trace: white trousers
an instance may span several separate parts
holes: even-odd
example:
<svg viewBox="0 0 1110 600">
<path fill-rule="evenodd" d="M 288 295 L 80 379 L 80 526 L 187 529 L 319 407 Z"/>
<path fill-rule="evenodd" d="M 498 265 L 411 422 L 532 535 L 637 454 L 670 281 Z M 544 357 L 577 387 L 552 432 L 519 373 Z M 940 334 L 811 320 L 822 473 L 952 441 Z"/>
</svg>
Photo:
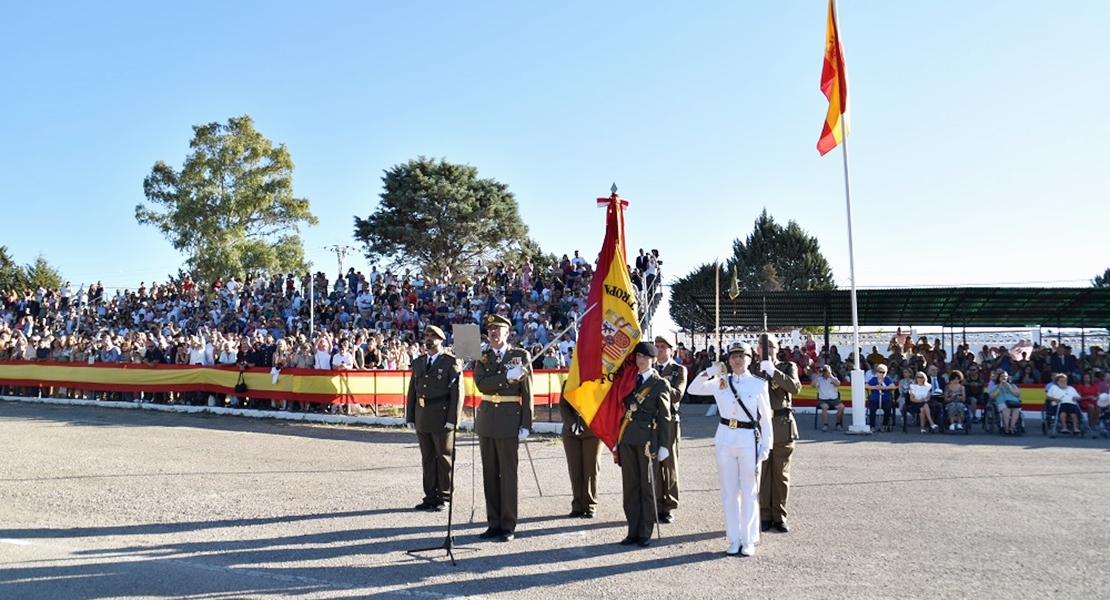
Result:
<svg viewBox="0 0 1110 600">
<path fill-rule="evenodd" d="M 760 507 L 757 486 L 757 475 L 755 471 L 756 450 L 753 433 L 741 446 L 726 446 L 718 444 L 715 448 L 715 453 L 719 476 L 722 502 L 725 516 L 726 536 L 730 543 L 740 543 L 745 546 L 753 545 L 759 542 L 760 530 Z"/>
</svg>

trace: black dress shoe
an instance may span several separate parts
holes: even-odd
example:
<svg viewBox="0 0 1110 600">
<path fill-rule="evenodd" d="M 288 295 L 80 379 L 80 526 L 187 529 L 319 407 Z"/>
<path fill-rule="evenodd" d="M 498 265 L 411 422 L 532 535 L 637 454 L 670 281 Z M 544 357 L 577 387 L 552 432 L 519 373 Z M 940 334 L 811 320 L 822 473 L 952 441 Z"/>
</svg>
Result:
<svg viewBox="0 0 1110 600">
<path fill-rule="evenodd" d="M 669 513 L 661 513 L 659 516 L 659 521 L 663 523 L 672 523 L 676 520 L 673 514 L 668 512 Z"/>
<path fill-rule="evenodd" d="M 446 503 L 440 502 L 430 506 L 429 511 L 437 512 L 441 512 L 446 509 Z"/>
<path fill-rule="evenodd" d="M 479 539 L 491 539 L 499 537 L 503 534 L 502 530 L 499 528 L 490 527 L 484 532 L 479 535 Z"/>
<path fill-rule="evenodd" d="M 585 513 L 582 511 L 574 510 L 567 514 L 568 518 L 582 518 Z"/>
<path fill-rule="evenodd" d="M 761 521 L 761 530 L 762 532 L 766 532 L 770 530 L 772 525 L 771 521 L 769 521 L 763 520 L 765 521 Z"/>
<path fill-rule="evenodd" d="M 785 522 L 777 522 L 772 525 L 774 530 L 779 533 L 789 533 L 789 528 Z"/>
<path fill-rule="evenodd" d="M 631 545 L 639 542 L 639 538 L 630 536 L 623 539 L 619 543 L 620 545 L 625 546 Z"/>
<path fill-rule="evenodd" d="M 651 545 L 651 538 L 639 538 L 636 542 L 638 546 L 642 548 L 647 547 Z"/>
<path fill-rule="evenodd" d="M 511 541 L 515 539 L 515 535 L 513 531 L 503 531 L 499 541 L 506 542 Z"/>
<path fill-rule="evenodd" d="M 586 519 L 592 519 L 596 517 L 596 511 L 587 511 L 581 515 L 581 518 Z"/>
<path fill-rule="evenodd" d="M 434 505 L 426 501 L 424 501 L 414 507 L 414 510 L 430 510 Z"/>
</svg>

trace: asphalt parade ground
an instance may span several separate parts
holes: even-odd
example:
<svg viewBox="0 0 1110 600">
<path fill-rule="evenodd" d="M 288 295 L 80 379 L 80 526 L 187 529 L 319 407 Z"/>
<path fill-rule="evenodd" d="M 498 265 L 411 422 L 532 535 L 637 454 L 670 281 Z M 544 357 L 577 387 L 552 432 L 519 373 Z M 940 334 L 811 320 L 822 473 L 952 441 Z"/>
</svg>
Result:
<svg viewBox="0 0 1110 600">
<path fill-rule="evenodd" d="M 0 401 L 0 599 L 271 598 L 699 598 L 1110 598 L 1110 441 L 1046 437 L 1035 422 L 1023 437 L 895 433 L 861 436 L 813 431 L 811 415 L 799 417 L 802 437 L 795 452 L 788 534 L 765 534 L 754 558 L 728 557 L 713 452 L 714 421 L 701 406 L 684 407 L 684 440 L 680 447 L 681 503 L 675 523 L 662 525 L 662 538 L 645 549 L 617 545 L 625 532 L 617 467 L 605 456 L 600 483 L 601 506 L 594 520 L 569 519 L 570 493 L 562 447 L 556 436 L 535 436 L 528 441 L 540 486 L 521 448 L 519 537 L 506 543 L 478 540 L 485 523 L 474 437 L 460 434 L 456 467 L 455 567 L 442 549 L 413 555 L 405 551 L 444 543 L 447 514 L 412 511 L 421 498 L 418 449 L 413 433 L 397 428 L 323 425 L 234 417 Z"/>
</svg>

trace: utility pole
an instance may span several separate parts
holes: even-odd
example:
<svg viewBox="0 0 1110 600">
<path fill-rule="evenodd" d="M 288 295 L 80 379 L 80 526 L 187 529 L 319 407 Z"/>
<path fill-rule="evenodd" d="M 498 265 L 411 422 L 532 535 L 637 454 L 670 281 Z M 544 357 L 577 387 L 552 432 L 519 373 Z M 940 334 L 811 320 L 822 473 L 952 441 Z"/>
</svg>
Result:
<svg viewBox="0 0 1110 600">
<path fill-rule="evenodd" d="M 345 260 L 349 252 L 355 248 L 345 245 L 333 245 L 324 248 L 328 250 L 335 252 L 337 256 L 339 271 L 338 275 L 341 277 L 344 275 L 343 268 L 344 270 Z"/>
</svg>

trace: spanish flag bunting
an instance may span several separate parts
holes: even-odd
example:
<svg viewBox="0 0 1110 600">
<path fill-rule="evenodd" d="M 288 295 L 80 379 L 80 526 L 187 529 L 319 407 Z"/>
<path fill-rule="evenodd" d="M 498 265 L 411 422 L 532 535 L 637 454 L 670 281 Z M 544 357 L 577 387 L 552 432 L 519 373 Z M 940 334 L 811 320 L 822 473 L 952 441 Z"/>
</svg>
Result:
<svg viewBox="0 0 1110 600">
<path fill-rule="evenodd" d="M 817 148 L 822 156 L 843 142 L 844 136 L 849 129 L 847 74 L 843 49 L 839 36 L 833 0 L 829 0 L 826 47 L 821 79 L 821 90 L 829 101 L 829 107 Z M 844 128 L 840 127 L 843 118 Z"/>
<path fill-rule="evenodd" d="M 638 300 L 628 273 L 625 248 L 623 210 L 627 203 L 614 192 L 607 200 L 607 217 L 606 230 L 596 272 L 593 277 L 587 303 L 591 308 L 582 319 L 577 343 L 564 390 L 564 397 L 584 419 L 594 433 L 612 450 L 616 446 L 624 409 L 622 399 L 635 389 L 637 372 L 634 365 L 624 368 L 642 335 L 638 319 Z"/>
</svg>

